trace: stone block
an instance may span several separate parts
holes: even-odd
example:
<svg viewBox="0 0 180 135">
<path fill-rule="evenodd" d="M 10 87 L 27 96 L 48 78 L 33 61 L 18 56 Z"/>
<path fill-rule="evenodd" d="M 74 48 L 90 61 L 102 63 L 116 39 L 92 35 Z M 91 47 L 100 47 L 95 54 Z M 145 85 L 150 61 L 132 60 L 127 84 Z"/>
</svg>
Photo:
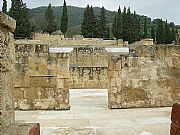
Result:
<svg viewBox="0 0 180 135">
<path fill-rule="evenodd" d="M 19 124 L 15 124 L 5 129 L 4 133 L 1 135 L 40 135 L 40 124 L 38 123 L 32 124 L 34 123 L 25 123 L 27 124 L 22 123 L 22 125 L 20 122 Z"/>
<path fill-rule="evenodd" d="M 172 120 L 171 126 L 170 135 L 179 135 L 180 133 L 180 104 L 174 104 L 172 109 L 171 118 L 171 122 Z"/>
</svg>

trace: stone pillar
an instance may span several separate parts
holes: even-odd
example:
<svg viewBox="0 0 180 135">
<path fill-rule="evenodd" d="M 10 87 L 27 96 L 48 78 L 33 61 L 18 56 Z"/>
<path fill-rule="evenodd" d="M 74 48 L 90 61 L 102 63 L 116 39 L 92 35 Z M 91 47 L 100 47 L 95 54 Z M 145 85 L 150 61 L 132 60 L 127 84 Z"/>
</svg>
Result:
<svg viewBox="0 0 180 135">
<path fill-rule="evenodd" d="M 55 110 L 68 110 L 70 109 L 69 100 L 69 83 L 70 79 L 69 62 L 69 53 L 66 52 L 57 54 L 58 55 L 57 66 L 57 89 L 55 93 L 55 99 L 57 103 L 57 107 L 56 105 Z"/>
<path fill-rule="evenodd" d="M 121 108 L 122 106 L 121 88 L 121 80 L 120 75 L 122 64 L 122 59 L 123 57 L 118 55 L 110 54 L 109 58 L 108 71 L 108 105 L 110 109 L 114 109 Z"/>
<path fill-rule="evenodd" d="M 0 124 L 0 129 L 2 133 L 2 130 L 14 124 L 15 120 L 15 117 L 14 112 L 12 92 L 14 88 L 13 85 L 13 76 L 14 50 L 14 41 L 12 32 L 15 30 L 16 24 L 15 20 L 14 20 L 8 16 L 1 12 L 0 13 L 0 119 L 1 117 Z"/>
</svg>

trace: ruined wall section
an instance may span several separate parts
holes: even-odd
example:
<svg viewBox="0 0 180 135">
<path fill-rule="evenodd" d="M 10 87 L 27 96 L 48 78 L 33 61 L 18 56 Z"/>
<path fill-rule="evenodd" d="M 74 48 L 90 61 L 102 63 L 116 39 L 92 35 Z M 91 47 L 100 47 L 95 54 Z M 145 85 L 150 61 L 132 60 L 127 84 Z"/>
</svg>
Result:
<svg viewBox="0 0 180 135">
<path fill-rule="evenodd" d="M 179 86 L 180 80 L 180 46 L 170 45 L 160 45 L 156 46 L 152 45 L 152 46 L 139 45 L 134 48 L 134 53 L 132 53 L 128 56 L 111 56 L 111 62 L 109 70 L 109 76 L 110 80 L 109 85 L 110 92 L 109 93 L 109 108 L 121 108 L 142 107 L 153 107 L 172 106 L 173 103 L 180 102 L 180 84 Z M 125 66 L 123 67 L 121 66 L 122 62 Z M 121 59 L 124 58 L 124 60 Z"/>
<path fill-rule="evenodd" d="M 69 54 L 65 53 L 49 53 L 47 45 L 36 45 L 15 45 L 16 51 L 16 56 L 15 67 L 16 71 L 14 76 L 15 80 L 15 89 L 14 93 L 15 103 L 15 108 L 24 110 L 45 109 L 53 109 L 57 110 L 62 109 L 70 109 L 69 102 Z"/>
<path fill-rule="evenodd" d="M 13 83 L 13 78 L 14 64 L 13 66 L 14 60 L 14 38 L 12 32 L 15 30 L 16 24 L 15 20 L 5 15 L 4 13 L 0 12 L 0 135 L 2 132 L 2 130 L 14 124 L 14 109 L 12 93 L 14 88 Z"/>
</svg>

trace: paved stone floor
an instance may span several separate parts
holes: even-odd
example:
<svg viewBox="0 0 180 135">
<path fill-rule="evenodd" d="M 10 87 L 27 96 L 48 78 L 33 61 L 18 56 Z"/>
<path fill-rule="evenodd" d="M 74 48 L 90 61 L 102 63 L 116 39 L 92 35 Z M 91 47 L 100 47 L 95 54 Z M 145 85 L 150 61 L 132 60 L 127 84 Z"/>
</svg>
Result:
<svg viewBox="0 0 180 135">
<path fill-rule="evenodd" d="M 39 122 L 41 125 L 41 135 L 169 135 L 170 125 L 170 115 L 171 109 L 170 107 L 164 108 L 153 108 L 147 109 L 149 108 L 133 109 L 121 109 L 109 110 L 107 106 L 107 90 L 86 90 L 82 89 L 82 90 L 77 89 L 75 90 L 70 90 L 70 96 L 71 110 L 67 111 L 15 111 L 16 117 L 16 122 L 20 123 L 23 122 Z"/>
</svg>

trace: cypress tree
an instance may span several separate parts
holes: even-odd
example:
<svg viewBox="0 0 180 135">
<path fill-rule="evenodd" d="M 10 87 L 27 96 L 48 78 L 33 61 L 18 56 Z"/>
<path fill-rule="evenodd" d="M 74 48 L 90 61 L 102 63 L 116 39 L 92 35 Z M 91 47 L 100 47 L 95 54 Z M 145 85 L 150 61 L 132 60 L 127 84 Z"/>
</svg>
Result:
<svg viewBox="0 0 180 135">
<path fill-rule="evenodd" d="M 27 8 L 26 4 L 24 4 L 22 0 L 12 0 L 11 7 L 9 13 L 10 16 L 16 20 L 16 29 L 14 33 L 15 37 L 27 38 L 31 36 L 30 35 L 32 30 L 32 24 L 30 20 L 29 13 L 28 9 Z"/>
<path fill-rule="evenodd" d="M 147 18 L 145 18 L 144 23 L 144 38 L 147 38 L 148 33 L 146 32 L 148 32 L 147 25 Z"/>
<path fill-rule="evenodd" d="M 83 18 L 83 22 L 81 28 L 82 35 L 86 38 L 87 38 L 91 37 L 89 35 L 89 22 L 88 24 L 90 13 L 90 8 L 88 4 L 84 12 Z"/>
<path fill-rule="evenodd" d="M 165 43 L 165 39 L 164 36 L 165 38 L 164 33 L 164 28 L 162 19 L 160 19 L 159 21 L 158 19 L 158 24 L 156 32 L 156 36 L 157 44 L 161 44 Z"/>
<path fill-rule="evenodd" d="M 3 13 L 7 14 L 7 1 L 5 0 L 3 0 L 3 4 L 2 11 Z"/>
<path fill-rule="evenodd" d="M 124 7 L 122 15 L 123 17 L 123 21 L 122 25 L 123 27 L 122 26 L 123 30 L 123 39 L 124 41 L 128 41 L 128 29 L 129 27 L 128 24 L 129 26 L 128 22 L 129 24 L 126 11 L 126 7 Z"/>
<path fill-rule="evenodd" d="M 175 28 L 172 28 L 171 33 L 171 43 L 176 41 L 176 33 Z"/>
<path fill-rule="evenodd" d="M 117 15 L 115 15 L 114 20 L 112 26 L 112 32 L 115 38 L 117 39 L 118 38 L 117 33 L 117 26 L 118 28 L 117 19 Z"/>
<path fill-rule="evenodd" d="M 90 8 L 88 4 L 84 12 L 83 18 L 83 22 L 81 28 L 82 35 L 86 38 L 90 38 L 97 37 L 96 19 L 94 13 L 92 5 Z"/>
<path fill-rule="evenodd" d="M 117 39 L 122 39 L 123 37 L 122 23 L 123 19 L 122 21 L 122 15 L 120 6 L 119 6 L 117 18 Z"/>
<path fill-rule="evenodd" d="M 97 22 L 94 12 L 92 5 L 90 8 L 90 16 L 89 20 L 90 26 L 92 30 L 91 31 L 91 36 L 92 38 L 96 38 L 98 36 L 97 33 L 98 35 L 97 30 Z"/>
<path fill-rule="evenodd" d="M 46 21 L 47 21 L 47 25 L 45 31 L 49 33 L 50 34 L 55 31 L 56 31 L 56 26 L 55 19 L 51 5 L 51 3 L 50 3 L 45 13 Z"/>
<path fill-rule="evenodd" d="M 109 32 L 109 28 L 107 26 L 106 15 L 106 11 L 104 7 L 102 7 L 100 13 L 99 14 L 97 28 L 98 26 L 98 37 L 101 38 L 108 38 L 109 37 L 109 33 L 107 32 Z"/>
<path fill-rule="evenodd" d="M 64 0 L 63 9 L 61 20 L 61 27 L 60 27 L 62 32 L 64 33 L 62 34 L 65 34 L 68 28 L 68 17 L 67 10 L 66 1 Z"/>
<path fill-rule="evenodd" d="M 154 41 L 154 43 L 156 39 L 155 38 L 155 33 L 154 26 L 151 26 L 151 37 Z"/>
<path fill-rule="evenodd" d="M 171 35 L 169 26 L 167 22 L 167 21 L 166 19 L 165 28 L 165 44 L 170 44 L 171 42 Z"/>
<path fill-rule="evenodd" d="M 128 41 L 130 43 L 132 43 L 132 35 L 133 31 L 132 24 L 132 15 L 130 10 L 130 6 L 127 11 L 127 14 L 126 11 L 125 13 L 126 9 L 124 9 L 124 13 L 123 13 L 124 15 L 123 22 L 124 20 L 123 25 L 123 40 Z"/>
<path fill-rule="evenodd" d="M 131 39 L 132 37 L 132 42 L 140 40 L 140 20 L 138 16 L 138 14 L 137 16 L 135 10 L 134 13 L 132 16 L 132 34 Z"/>
</svg>

